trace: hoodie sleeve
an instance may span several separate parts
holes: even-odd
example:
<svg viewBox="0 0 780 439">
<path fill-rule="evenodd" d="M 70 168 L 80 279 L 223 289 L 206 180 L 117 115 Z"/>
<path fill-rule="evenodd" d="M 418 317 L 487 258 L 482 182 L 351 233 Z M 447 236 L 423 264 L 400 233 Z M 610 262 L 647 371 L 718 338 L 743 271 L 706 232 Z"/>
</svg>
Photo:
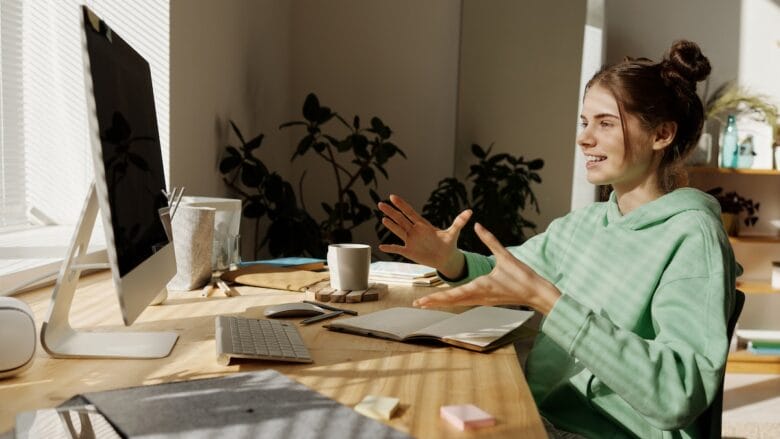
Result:
<svg viewBox="0 0 780 439">
<path fill-rule="evenodd" d="M 565 293 L 544 321 L 542 331 L 586 367 L 593 374 L 585 387 L 579 389 L 592 403 L 611 415 L 624 419 L 632 417 L 632 409 L 641 415 L 645 421 L 662 430 L 675 430 L 687 426 L 711 404 L 720 386 L 728 348 L 727 325 L 733 306 L 735 264 L 730 251 L 715 243 L 690 238 L 681 247 L 668 266 L 676 268 L 667 270 L 655 291 L 650 306 L 655 338 L 644 339 L 627 328 L 617 327 L 608 315 L 598 314 Z M 686 273 L 687 262 L 693 257 L 709 259 L 707 273 Z"/>
<path fill-rule="evenodd" d="M 557 278 L 557 265 L 555 261 L 560 261 L 564 250 L 560 240 L 550 239 L 558 235 L 564 230 L 569 228 L 565 225 L 571 222 L 568 216 L 554 220 L 545 231 L 530 238 L 521 245 L 506 247 L 510 252 L 520 260 L 531 267 L 534 271 L 552 282 Z M 464 277 L 457 279 L 449 279 L 439 273 L 440 277 L 450 285 L 455 286 L 466 283 L 482 275 L 490 273 L 495 265 L 495 257 L 466 251 L 462 251 L 465 257 L 466 267 L 466 272 Z"/>
</svg>

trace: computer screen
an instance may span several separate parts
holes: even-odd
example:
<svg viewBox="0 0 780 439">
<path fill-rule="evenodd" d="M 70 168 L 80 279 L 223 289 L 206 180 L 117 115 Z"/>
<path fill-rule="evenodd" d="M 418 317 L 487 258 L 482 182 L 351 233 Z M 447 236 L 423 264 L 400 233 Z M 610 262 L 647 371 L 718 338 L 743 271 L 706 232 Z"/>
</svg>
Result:
<svg viewBox="0 0 780 439">
<path fill-rule="evenodd" d="M 174 251 L 160 217 L 160 209 L 166 207 L 165 182 L 149 64 L 93 12 L 82 6 L 84 31 L 82 40 L 89 134 L 95 172 L 95 182 L 90 189 L 70 246 L 57 280 L 48 314 L 43 323 L 40 336 L 43 348 L 53 356 L 60 358 L 160 358 L 169 354 L 179 335 L 173 332 L 122 332 L 78 330 L 70 326 L 69 313 L 81 270 L 89 266 L 103 264 L 92 260 L 86 252 L 98 213 L 102 219 L 109 264 L 125 326 L 132 324 L 146 307 L 164 292 L 167 296 L 166 285 L 176 273 Z"/>
<path fill-rule="evenodd" d="M 128 326 L 159 295 L 176 272 L 174 254 L 159 213 L 160 209 L 166 207 L 165 181 L 150 67 L 148 62 L 109 26 L 87 7 L 83 7 L 85 77 L 91 140 L 95 170 L 95 187 L 106 238 L 107 251 L 124 321 Z"/>
<path fill-rule="evenodd" d="M 169 242 L 157 211 L 166 206 L 167 200 L 163 193 L 165 182 L 149 63 L 102 21 L 85 20 L 85 28 L 103 164 L 114 243 L 120 277 L 123 277 Z"/>
</svg>

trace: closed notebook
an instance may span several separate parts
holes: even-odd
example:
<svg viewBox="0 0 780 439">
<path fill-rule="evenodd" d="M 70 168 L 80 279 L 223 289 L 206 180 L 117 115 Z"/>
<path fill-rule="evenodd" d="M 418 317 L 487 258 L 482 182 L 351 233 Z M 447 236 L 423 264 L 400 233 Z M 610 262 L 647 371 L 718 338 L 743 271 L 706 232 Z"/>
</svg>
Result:
<svg viewBox="0 0 780 439">
<path fill-rule="evenodd" d="M 461 348 L 482 352 L 494 349 L 510 342 L 522 335 L 518 328 L 532 316 L 534 312 L 495 307 L 480 306 L 459 314 L 435 310 L 400 307 L 388 309 L 356 317 L 339 320 L 324 326 L 332 330 L 407 342 L 419 340 L 437 340 Z"/>
</svg>

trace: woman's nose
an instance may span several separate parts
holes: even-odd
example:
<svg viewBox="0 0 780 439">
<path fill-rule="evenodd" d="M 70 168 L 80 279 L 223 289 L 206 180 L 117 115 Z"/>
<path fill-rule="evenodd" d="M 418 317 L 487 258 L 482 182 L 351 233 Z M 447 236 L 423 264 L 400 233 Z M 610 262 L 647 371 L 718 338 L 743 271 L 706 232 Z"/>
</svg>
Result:
<svg viewBox="0 0 780 439">
<path fill-rule="evenodd" d="M 577 135 L 576 140 L 577 145 L 584 147 L 588 147 L 593 146 L 593 139 L 589 130 L 587 126 L 580 129 Z"/>
</svg>

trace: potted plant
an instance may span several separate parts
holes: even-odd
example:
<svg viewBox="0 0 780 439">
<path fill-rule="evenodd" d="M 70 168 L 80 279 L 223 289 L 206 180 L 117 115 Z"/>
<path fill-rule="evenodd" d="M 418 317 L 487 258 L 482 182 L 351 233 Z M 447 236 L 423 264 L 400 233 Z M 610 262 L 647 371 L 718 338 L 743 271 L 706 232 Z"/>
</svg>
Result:
<svg viewBox="0 0 780 439">
<path fill-rule="evenodd" d="M 377 172 L 381 174 L 387 179 L 389 175 L 385 167 L 390 160 L 397 155 L 406 158 L 405 153 L 391 141 L 392 131 L 379 117 L 371 117 L 369 127 L 362 127 L 360 118 L 356 115 L 350 123 L 328 107 L 321 105 L 316 95 L 311 92 L 305 99 L 302 114 L 304 119 L 282 123 L 281 129 L 296 126 L 304 127 L 305 131 L 291 160 L 307 154 L 315 154 L 327 163 L 332 170 L 336 196 L 332 203 L 322 202 L 321 206 L 327 217 L 320 223 L 324 241 L 331 243 L 351 242 L 352 238 L 352 230 L 373 217 L 381 221 L 381 212 L 364 204 L 356 191 L 362 183 L 375 203 L 381 199 L 374 189 L 378 186 Z M 325 130 L 332 121 L 337 121 L 342 128 L 342 136 Z M 301 194 L 303 189 L 304 172 L 299 183 Z M 344 160 L 337 160 L 338 155 L 349 156 Z"/>
<path fill-rule="evenodd" d="M 473 220 L 480 223 L 493 233 L 504 246 L 521 244 L 527 239 L 526 230 L 534 231 L 536 225 L 523 216 L 523 210 L 533 207 L 539 213 L 538 202 L 531 186 L 542 181 L 537 171 L 545 165 L 542 159 L 526 160 L 522 157 L 516 157 L 505 153 L 491 154 L 493 144 L 486 150 L 474 143 L 471 148 L 472 153 L 477 159 L 477 163 L 471 166 L 467 179 L 471 186 L 470 195 L 464 183 L 453 177 L 441 180 L 423 208 L 423 216 L 437 227 L 447 228 L 462 210 L 470 207 L 473 211 Z M 477 236 L 472 227 L 467 227 L 462 230 L 459 241 L 459 248 L 484 254 L 491 253 Z"/>
<path fill-rule="evenodd" d="M 353 229 L 373 217 L 378 220 L 374 228 L 381 232 L 380 237 L 385 243 L 389 238 L 381 225 L 381 212 L 362 203 L 358 195 L 359 188 L 364 186 L 375 203 L 380 198 L 373 188 L 378 186 L 377 172 L 389 178 L 385 166 L 391 158 L 397 155 L 405 157 L 403 151 L 390 141 L 392 130 L 377 117 L 371 118 L 369 127 L 361 127 L 360 118 L 355 116 L 351 125 L 328 107 L 320 105 L 317 95 L 310 93 L 303 104 L 303 119 L 284 123 L 280 127 L 304 126 L 306 130 L 291 159 L 313 152 L 323 159 L 334 171 L 335 201 L 320 203 L 327 218 L 318 222 L 303 202 L 304 172 L 298 183 L 299 192 L 297 198 L 293 185 L 275 172 L 271 172 L 255 154 L 261 146 L 264 138 L 262 133 L 247 141 L 236 125 L 231 121 L 232 130 L 241 144 L 237 147 L 227 145 L 219 166 L 224 181 L 231 191 L 243 199 L 243 216 L 254 220 L 255 232 L 255 258 L 260 249 L 267 245 L 272 256 L 302 256 L 325 257 L 328 243 L 351 242 Z M 334 119 L 346 128 L 340 136 L 326 129 Z M 260 220 L 266 217 L 271 221 L 268 229 L 260 242 Z M 349 160 L 337 160 L 339 154 L 350 155 Z"/>
<path fill-rule="evenodd" d="M 715 197 L 719 203 L 721 208 L 721 218 L 726 232 L 731 236 L 736 236 L 739 228 L 739 216 L 744 212 L 745 216 L 743 223 L 748 227 L 754 226 L 758 219 L 757 212 L 759 211 L 760 203 L 754 203 L 752 199 L 746 198 L 733 191 L 725 193 L 722 187 L 715 187 L 706 192 Z"/>
</svg>

